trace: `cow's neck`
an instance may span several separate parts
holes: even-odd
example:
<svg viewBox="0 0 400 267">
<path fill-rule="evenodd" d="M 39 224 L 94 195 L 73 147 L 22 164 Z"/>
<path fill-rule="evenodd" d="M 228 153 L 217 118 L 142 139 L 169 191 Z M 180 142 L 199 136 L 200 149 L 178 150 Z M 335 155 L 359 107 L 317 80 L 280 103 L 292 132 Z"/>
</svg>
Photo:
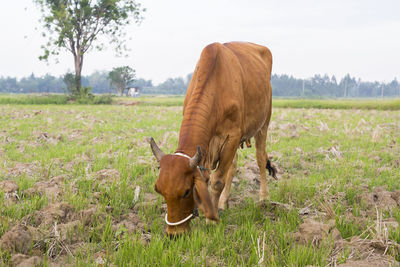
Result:
<svg viewBox="0 0 400 267">
<path fill-rule="evenodd" d="M 197 150 L 197 146 L 200 146 L 204 156 L 207 154 L 209 143 L 212 137 L 215 126 L 215 119 L 212 115 L 214 112 L 213 107 L 214 107 L 213 103 L 210 98 L 205 95 L 201 97 L 195 98 L 190 101 L 185 108 L 184 114 L 180 130 L 178 147 L 177 152 L 181 152 L 191 156 L 195 154 Z"/>
</svg>

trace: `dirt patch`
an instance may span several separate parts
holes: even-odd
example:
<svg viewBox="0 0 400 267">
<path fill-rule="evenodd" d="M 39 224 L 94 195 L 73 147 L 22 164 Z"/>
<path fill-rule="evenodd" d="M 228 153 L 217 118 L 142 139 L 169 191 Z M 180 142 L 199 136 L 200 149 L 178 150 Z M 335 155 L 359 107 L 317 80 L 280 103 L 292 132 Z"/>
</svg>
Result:
<svg viewBox="0 0 400 267">
<path fill-rule="evenodd" d="M 240 179 L 243 179 L 250 184 L 259 186 L 260 182 L 260 174 L 258 165 L 256 161 L 256 159 L 250 159 L 250 161 L 245 163 L 243 167 L 239 167 L 238 170 L 238 174 L 239 180 L 237 177 L 232 180 L 233 183 L 240 183 Z M 276 162 L 272 162 L 272 166 L 276 171 L 276 175 L 278 180 L 282 178 L 283 171 L 278 166 Z M 268 170 L 266 170 L 267 180 L 270 180 L 272 176 L 268 175 Z"/>
<path fill-rule="evenodd" d="M 60 134 L 56 136 L 53 136 L 46 132 L 41 132 L 36 134 L 36 143 L 40 145 L 46 143 L 53 145 L 55 145 L 59 142 L 64 140 L 63 136 Z"/>
<path fill-rule="evenodd" d="M 120 102 L 116 102 L 115 105 L 119 105 L 130 106 L 134 106 L 139 105 L 142 103 L 139 101 L 118 101 Z"/>
<path fill-rule="evenodd" d="M 86 226 L 90 226 L 94 225 L 95 221 L 99 221 L 102 222 L 105 220 L 106 216 L 107 215 L 103 212 L 99 211 L 97 207 L 95 206 L 93 206 L 89 208 L 84 210 L 79 211 L 75 218 L 79 220 L 81 222 Z"/>
<path fill-rule="evenodd" d="M 24 217 L 22 221 L 27 224 L 36 227 L 47 228 L 48 226 L 52 226 L 55 222 L 64 223 L 69 221 L 74 218 L 75 214 L 72 207 L 68 204 L 64 202 L 60 203 L 51 204 L 42 210 L 36 211 Z"/>
<path fill-rule="evenodd" d="M 361 198 L 363 202 L 367 205 L 367 209 L 370 210 L 370 213 L 375 214 L 375 207 L 382 210 L 391 210 L 397 207 L 400 199 L 400 191 L 391 192 L 387 191 L 382 187 L 377 187 L 375 188 L 374 188 L 373 192 L 367 192 L 361 195 Z"/>
<path fill-rule="evenodd" d="M 17 202 L 20 198 L 18 194 L 18 190 L 19 188 L 18 184 L 14 181 L 10 180 L 5 180 L 7 181 L 1 181 L 0 184 L 0 191 L 5 193 L 4 194 L 5 204 L 13 203 Z"/>
<path fill-rule="evenodd" d="M 31 188 L 27 189 L 24 193 L 25 195 L 30 196 L 36 195 L 45 196 L 50 200 L 54 200 L 59 199 L 60 196 L 62 192 L 61 186 L 65 180 L 65 176 L 57 176 L 48 181 L 44 181 L 38 182 Z"/>
<path fill-rule="evenodd" d="M 323 240 L 324 240 L 330 237 L 336 241 L 341 239 L 340 232 L 334 227 L 336 222 L 332 221 L 326 224 L 312 220 L 313 219 L 307 219 L 299 226 L 299 230 L 294 235 L 295 240 L 302 244 L 307 244 L 311 243 L 314 246 L 319 247 Z"/>
<path fill-rule="evenodd" d="M 71 161 L 64 164 L 63 165 L 64 170 L 72 172 L 76 166 L 80 164 L 84 164 L 86 173 L 88 173 L 88 171 L 92 163 L 92 159 L 85 153 L 83 153 L 75 156 L 75 159 Z"/>
<path fill-rule="evenodd" d="M 389 250 L 388 246 L 381 240 L 375 239 L 375 238 L 371 240 L 358 237 L 354 237 L 349 241 L 341 240 L 336 243 L 334 248 L 333 253 L 335 259 L 330 263 L 335 263 L 337 256 L 342 254 L 346 252 L 349 256 L 347 262 L 338 266 L 391 266 L 395 261 L 393 257 L 387 254 Z"/>
<path fill-rule="evenodd" d="M 83 130 L 79 129 L 75 129 L 77 130 L 73 130 L 70 134 L 69 132 L 68 137 L 69 141 L 73 141 L 81 137 L 83 133 Z"/>
<path fill-rule="evenodd" d="M 15 165 L 16 166 L 12 168 L 8 168 L 6 172 L 6 177 L 17 177 L 22 175 L 25 174 L 29 176 L 33 176 L 41 171 L 40 170 L 40 169 L 36 163 L 24 163 L 16 162 Z"/>
<path fill-rule="evenodd" d="M 390 259 L 377 259 L 373 260 L 352 260 L 345 262 L 347 263 L 336 265 L 339 267 L 372 267 L 370 266 L 378 267 L 382 267 L 393 266 L 394 265 L 394 261 Z"/>
<path fill-rule="evenodd" d="M 0 191 L 3 191 L 5 193 L 15 193 L 13 192 L 18 191 L 19 187 L 17 183 L 15 181 L 11 180 L 7 180 L 5 181 L 1 181 L 0 184 Z"/>
<path fill-rule="evenodd" d="M 12 265 L 12 266 L 19 267 L 27 267 L 38 266 L 42 266 L 42 260 L 40 257 L 36 256 L 31 257 L 26 255 L 20 254 L 14 254 L 11 259 Z"/>
<path fill-rule="evenodd" d="M 118 182 L 120 179 L 120 174 L 118 170 L 114 169 L 105 169 L 98 171 L 90 176 L 92 177 L 90 178 L 97 180 L 99 183 L 99 185 L 104 186 L 111 184 L 114 182 Z"/>
<path fill-rule="evenodd" d="M 130 212 L 131 213 L 124 214 L 121 216 L 121 220 L 117 223 L 113 225 L 112 226 L 113 231 L 117 232 L 118 231 L 126 232 L 130 234 L 131 234 L 139 230 L 143 232 L 145 228 L 145 224 L 141 221 L 136 213 Z"/>
<path fill-rule="evenodd" d="M 31 247 L 32 241 L 32 236 L 27 227 L 23 225 L 19 224 L 15 226 L 10 230 L 4 234 L 0 240 L 0 247 L 1 249 L 9 251 L 10 253 L 15 252 L 26 254 L 28 253 Z"/>
<path fill-rule="evenodd" d="M 252 161 L 245 163 L 243 167 L 239 167 L 238 173 L 239 171 L 239 177 L 243 178 L 245 181 L 253 185 L 259 185 L 260 183 L 260 175 L 258 166 L 256 162 L 252 160 Z"/>
</svg>

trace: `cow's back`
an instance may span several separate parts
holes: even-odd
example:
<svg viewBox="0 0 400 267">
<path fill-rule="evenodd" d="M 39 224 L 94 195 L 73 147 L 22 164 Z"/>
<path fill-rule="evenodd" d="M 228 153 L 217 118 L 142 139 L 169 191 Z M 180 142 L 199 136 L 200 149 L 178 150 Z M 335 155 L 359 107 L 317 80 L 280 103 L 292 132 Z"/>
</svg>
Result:
<svg viewBox="0 0 400 267">
<path fill-rule="evenodd" d="M 237 101 L 241 102 L 241 107 L 239 111 L 242 116 L 242 122 L 243 138 L 246 139 L 251 137 L 264 125 L 265 121 L 270 119 L 271 113 L 272 90 L 270 83 L 272 63 L 272 56 L 270 50 L 266 47 L 251 43 L 234 42 L 230 43 L 225 43 L 224 46 L 230 50 L 237 59 L 240 65 L 241 79 L 240 85 L 242 93 L 232 95 L 233 98 L 240 97 Z M 232 69 L 233 73 L 238 70 Z"/>
<path fill-rule="evenodd" d="M 240 129 L 240 134 L 243 140 L 250 138 L 259 130 L 270 117 L 271 113 L 271 88 L 270 84 L 272 57 L 268 48 L 256 44 L 237 42 L 223 44 L 217 43 L 211 44 L 204 48 L 197 64 L 186 94 L 183 111 L 184 115 L 181 127 L 179 149 L 184 147 L 188 139 L 201 139 L 200 135 L 208 140 L 214 136 L 227 136 Z"/>
</svg>

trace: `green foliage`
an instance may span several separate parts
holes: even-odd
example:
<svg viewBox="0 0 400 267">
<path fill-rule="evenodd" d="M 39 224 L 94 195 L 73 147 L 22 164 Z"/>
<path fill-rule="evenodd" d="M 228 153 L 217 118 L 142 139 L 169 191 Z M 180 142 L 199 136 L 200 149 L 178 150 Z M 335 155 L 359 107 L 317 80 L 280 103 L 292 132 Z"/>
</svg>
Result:
<svg viewBox="0 0 400 267">
<path fill-rule="evenodd" d="M 15 104 L 34 105 L 38 105 L 57 104 L 59 105 L 68 103 L 68 96 L 62 95 L 45 95 L 41 96 L 37 95 L 0 95 L 0 104 Z"/>
<path fill-rule="evenodd" d="M 80 92 L 77 91 L 76 82 L 76 78 L 74 74 L 69 72 L 63 76 L 63 81 L 65 84 L 66 85 L 65 92 L 70 94 L 72 95 L 76 95 Z"/>
<path fill-rule="evenodd" d="M 124 91 L 127 87 L 128 86 L 135 81 L 135 77 L 136 75 L 135 70 L 128 66 L 123 66 L 121 67 L 113 68 L 113 69 L 110 73 L 109 71 L 108 77 L 110 81 L 110 86 L 115 89 L 116 89 L 119 95 L 122 96 L 124 92 Z"/>
<path fill-rule="evenodd" d="M 390 83 L 376 82 L 368 82 L 352 77 L 348 74 L 339 81 L 338 82 L 334 74 L 331 78 L 327 75 L 322 76 L 317 74 L 310 78 L 306 79 L 301 79 L 285 74 L 274 74 L 271 78 L 271 82 L 274 96 L 283 97 L 321 98 L 322 97 L 329 98 L 348 97 L 352 98 L 357 97 L 379 97 L 400 96 L 400 85 L 395 77 Z"/>
<path fill-rule="evenodd" d="M 362 109 L 395 110 L 400 110 L 400 99 L 396 99 L 390 100 L 386 99 L 382 100 L 346 100 L 342 99 L 330 100 L 321 100 L 299 99 L 273 99 L 273 107 L 288 108 L 304 108 L 308 109 L 312 108 L 319 109 Z"/>
<path fill-rule="evenodd" d="M 75 103 L 80 104 L 86 104 L 103 105 L 112 104 L 112 99 L 111 95 L 102 95 L 98 96 L 90 95 L 90 97 L 85 97 L 77 98 L 75 102 Z"/>
<path fill-rule="evenodd" d="M 0 95 L 0 104 L 8 104 L 31 105 L 48 105 L 52 104 L 54 105 L 77 104 L 104 104 L 104 105 L 108 104 L 112 104 L 113 100 L 111 95 L 90 95 L 90 97 L 82 97 L 73 99 L 69 96 L 65 95 Z"/>
<path fill-rule="evenodd" d="M 38 59 L 47 61 L 50 56 L 55 56 L 59 55 L 61 49 L 65 49 L 71 52 L 74 58 L 76 89 L 80 95 L 81 83 L 81 76 L 84 54 L 90 50 L 97 50 L 102 51 L 105 47 L 105 43 L 110 44 L 114 47 L 117 54 L 121 55 L 128 49 L 125 45 L 125 38 L 126 34 L 123 28 L 131 23 L 131 18 L 135 23 L 139 23 L 144 18 L 140 15 L 145 11 L 135 0 L 104 0 L 96 1 L 84 0 L 80 1 L 72 0 L 32 0 L 39 6 L 42 13 L 42 22 L 46 31 L 42 33 L 43 37 L 48 39 L 46 44 L 42 45 L 43 53 Z M 106 42 L 98 41 L 100 37 L 106 37 L 110 40 Z"/>
<path fill-rule="evenodd" d="M 356 98 L 364 97 L 381 98 L 383 93 L 383 98 L 387 100 L 391 98 L 400 97 L 400 85 L 396 79 L 388 83 L 382 82 L 365 82 L 358 79 L 356 85 L 349 81 L 356 78 L 345 79 L 344 81 L 336 82 L 336 78 L 324 79 L 319 79 L 320 75 L 316 75 L 312 78 L 304 80 L 284 75 L 273 75 L 271 82 L 272 82 L 273 94 L 274 98 L 300 98 L 314 99 L 333 98 L 348 102 L 343 96 L 343 89 L 347 80 L 348 92 L 347 96 L 350 100 Z M 33 74 L 20 80 L 10 77 L 0 77 L 0 92 L 13 93 L 24 93 L 55 92 L 59 93 L 63 92 L 62 87 L 64 87 L 62 78 L 46 75 L 41 77 L 37 77 Z M 188 74 L 185 79 L 181 77 L 173 78 L 169 78 L 157 85 L 153 85 L 152 81 L 141 78 L 137 78 L 129 85 L 140 89 L 140 94 L 184 95 L 191 78 L 193 74 Z M 110 93 L 110 88 L 109 71 L 97 71 L 89 75 L 81 77 L 83 86 L 91 86 L 93 89 L 93 93 Z M 306 94 L 302 96 L 302 82 L 305 82 L 305 87 Z M 312 91 L 307 91 L 308 85 L 312 85 Z"/>
<path fill-rule="evenodd" d="M 106 36 L 111 38 L 111 44 L 115 44 L 117 52 L 121 53 L 127 48 L 123 46 L 125 34 L 123 27 L 130 24 L 133 18 L 135 23 L 139 23 L 144 18 L 140 15 L 146 10 L 141 8 L 140 4 L 133 0 L 108 0 L 94 1 L 84 0 L 80 1 L 68 0 L 33 0 L 41 8 L 43 25 L 47 31 L 42 33 L 44 37 L 48 37 L 48 42 L 43 46 L 44 54 L 39 58 L 46 61 L 50 55 L 59 55 L 59 48 L 64 48 L 78 55 L 82 55 L 90 49 L 93 48 L 100 50 L 104 49 L 104 43 L 95 43 L 100 36 Z"/>
</svg>

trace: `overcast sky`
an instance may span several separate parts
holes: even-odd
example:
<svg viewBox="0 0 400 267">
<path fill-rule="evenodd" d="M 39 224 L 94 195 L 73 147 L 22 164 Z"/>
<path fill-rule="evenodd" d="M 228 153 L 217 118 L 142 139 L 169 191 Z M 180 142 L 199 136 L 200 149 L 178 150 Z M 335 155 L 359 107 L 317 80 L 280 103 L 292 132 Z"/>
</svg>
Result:
<svg viewBox="0 0 400 267">
<path fill-rule="evenodd" d="M 400 1 L 396 0 L 352 0 L 321 1 L 317 0 L 288 1 L 256 0 L 204 0 L 200 1 L 178 0 L 143 0 L 139 2 L 147 9 L 144 20 L 140 26 L 130 26 L 127 31 L 132 40 L 128 43 L 131 50 L 128 58 L 118 58 L 111 49 L 100 52 L 91 52 L 84 57 L 83 74 L 89 74 L 96 70 L 110 70 L 114 67 L 128 65 L 136 69 L 137 76 L 153 80 L 156 84 L 170 77 L 185 76 L 193 70 L 203 47 L 212 42 L 249 41 L 264 45 L 271 49 L 273 56 L 273 73 L 280 74 L 285 73 L 297 77 L 304 78 L 319 74 L 336 75 L 339 79 L 347 73 L 368 81 L 391 81 L 394 77 L 400 78 Z M 41 52 L 40 45 L 47 41 L 41 37 L 40 13 L 30 0 L 4 1 L 0 10 L 0 76 L 23 77 L 31 74 L 42 75 L 47 73 L 59 75 L 73 69 L 73 60 L 71 55 L 66 52 L 61 54 L 58 64 L 51 60 L 48 64 L 37 60 Z"/>
</svg>

